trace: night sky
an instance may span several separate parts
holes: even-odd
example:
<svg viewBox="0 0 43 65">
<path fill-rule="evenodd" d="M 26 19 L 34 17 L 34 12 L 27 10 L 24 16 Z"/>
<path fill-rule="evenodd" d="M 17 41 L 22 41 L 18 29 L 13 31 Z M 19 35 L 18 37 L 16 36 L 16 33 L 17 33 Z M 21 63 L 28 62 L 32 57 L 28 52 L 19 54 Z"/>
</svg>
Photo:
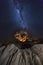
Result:
<svg viewBox="0 0 43 65">
<path fill-rule="evenodd" d="M 12 35 L 12 33 L 16 31 L 16 29 L 19 29 L 19 28 L 21 29 L 22 28 L 22 29 L 25 29 L 29 31 L 31 30 L 32 31 L 32 35 L 39 36 L 40 37 L 40 36 L 43 37 L 43 0 L 25 0 L 23 2 L 19 2 L 17 1 L 17 4 L 16 5 L 14 0 L 0 0 L 0 40 L 6 39 L 6 38 L 10 37 Z M 21 15 L 20 15 L 21 12 Z M 22 7 L 23 7 L 23 8 Z M 22 8 L 22 9 L 21 8 Z"/>
</svg>

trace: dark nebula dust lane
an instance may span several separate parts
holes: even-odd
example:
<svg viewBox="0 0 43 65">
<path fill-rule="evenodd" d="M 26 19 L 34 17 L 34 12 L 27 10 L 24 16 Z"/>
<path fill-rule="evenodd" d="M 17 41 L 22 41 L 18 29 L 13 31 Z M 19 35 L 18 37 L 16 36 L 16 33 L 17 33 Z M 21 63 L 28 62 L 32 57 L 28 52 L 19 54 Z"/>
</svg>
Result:
<svg viewBox="0 0 43 65">
<path fill-rule="evenodd" d="M 21 28 L 24 29 L 29 30 L 27 31 L 31 30 L 33 35 L 41 37 L 39 36 L 42 36 L 43 38 L 43 1 L 42 0 L 38 1 L 40 0 L 20 0 L 22 1 L 18 0 L 0 0 L 0 40 L 1 40 L 10 36 L 13 32 L 14 31 L 17 29 Z"/>
</svg>

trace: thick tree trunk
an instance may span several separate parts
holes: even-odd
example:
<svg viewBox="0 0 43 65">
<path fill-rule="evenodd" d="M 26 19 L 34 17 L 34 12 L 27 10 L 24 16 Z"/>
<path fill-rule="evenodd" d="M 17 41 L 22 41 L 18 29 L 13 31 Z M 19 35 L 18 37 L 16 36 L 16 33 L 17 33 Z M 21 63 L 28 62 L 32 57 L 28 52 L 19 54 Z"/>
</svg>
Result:
<svg viewBox="0 0 43 65">
<path fill-rule="evenodd" d="M 33 47 L 26 49 L 27 48 L 23 49 L 20 49 L 13 44 L 8 44 L 10 45 L 0 47 L 0 65 L 43 65 L 43 44 L 34 45 Z"/>
</svg>

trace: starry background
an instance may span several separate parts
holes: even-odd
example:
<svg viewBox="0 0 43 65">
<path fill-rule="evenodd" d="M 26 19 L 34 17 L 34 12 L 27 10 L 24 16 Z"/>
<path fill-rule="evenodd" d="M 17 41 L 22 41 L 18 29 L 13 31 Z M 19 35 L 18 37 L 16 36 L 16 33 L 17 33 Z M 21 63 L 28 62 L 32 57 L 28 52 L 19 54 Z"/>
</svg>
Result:
<svg viewBox="0 0 43 65">
<path fill-rule="evenodd" d="M 22 19 L 21 19 L 19 10 L 17 9 L 16 8 L 15 1 L 13 0 L 0 0 L 0 40 L 2 40 L 6 39 L 12 35 L 12 33 L 16 31 L 16 29 L 22 29 L 20 28 L 25 29 L 29 31 L 31 30 L 32 31 L 32 35 L 37 36 L 41 37 L 39 36 L 43 37 L 43 0 L 26 0 L 22 3 L 20 3 L 20 5 L 18 3 L 17 7 L 19 5 L 20 6 L 21 4 L 23 6 L 22 13 L 23 18 L 23 22 L 22 24 Z"/>
</svg>

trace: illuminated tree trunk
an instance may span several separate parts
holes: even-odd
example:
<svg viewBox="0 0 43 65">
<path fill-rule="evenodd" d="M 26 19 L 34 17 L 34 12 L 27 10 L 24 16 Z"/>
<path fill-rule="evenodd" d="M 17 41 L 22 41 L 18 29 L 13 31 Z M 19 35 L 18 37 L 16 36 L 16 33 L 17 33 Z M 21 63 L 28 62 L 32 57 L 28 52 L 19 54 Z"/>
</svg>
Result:
<svg viewBox="0 0 43 65">
<path fill-rule="evenodd" d="M 43 65 L 43 45 L 34 45 L 33 47 L 26 49 L 27 48 L 23 49 L 20 49 L 13 44 L 8 44 L 10 45 L 0 47 L 0 65 Z"/>
</svg>

